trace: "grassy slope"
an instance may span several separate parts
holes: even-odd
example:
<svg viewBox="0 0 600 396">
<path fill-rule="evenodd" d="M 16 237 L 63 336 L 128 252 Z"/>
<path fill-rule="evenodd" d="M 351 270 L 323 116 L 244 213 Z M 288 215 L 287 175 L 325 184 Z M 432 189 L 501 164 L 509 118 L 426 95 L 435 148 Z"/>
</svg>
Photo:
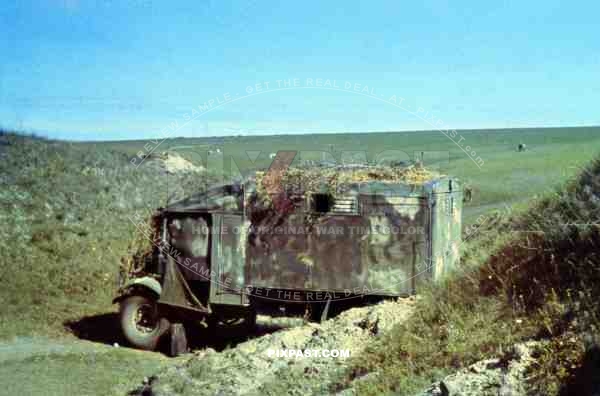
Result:
<svg viewBox="0 0 600 396">
<path fill-rule="evenodd" d="M 131 253 L 131 242 L 136 234 L 136 223 L 145 220 L 154 209 L 165 204 L 168 194 L 185 189 L 192 191 L 205 181 L 190 177 L 183 180 L 184 189 L 171 176 L 169 181 L 152 167 L 141 167 L 137 169 L 129 164 L 129 156 L 125 152 L 92 144 L 75 144 L 54 142 L 14 135 L 2 137 L 3 160 L 0 167 L 5 183 L 0 193 L 0 251 L 0 272 L 4 281 L 0 293 L 0 300 L 4 302 L 0 307 L 0 339 L 11 336 L 37 334 L 60 335 L 65 321 L 80 319 L 84 316 L 112 310 L 111 301 L 116 289 L 117 270 L 121 259 Z"/>
<path fill-rule="evenodd" d="M 80 317 L 109 309 L 119 258 L 128 248 L 128 236 L 134 232 L 133 224 L 127 220 L 126 214 L 148 207 L 146 199 L 139 199 L 144 192 L 144 182 L 126 168 L 127 156 L 111 151 L 98 152 L 92 147 L 50 142 L 16 136 L 8 136 L 7 154 L 0 166 L 0 172 L 8 181 L 0 197 L 3 218 L 0 243 L 3 254 L 0 263 L 0 270 L 5 280 L 1 293 L 2 304 L 0 316 L 11 319 L 0 321 L 0 336 L 40 333 L 55 335 L 60 334 L 63 321 Z M 116 171 L 104 177 L 94 170 Z"/>
<path fill-rule="evenodd" d="M 127 252 L 128 245 L 135 228 L 125 217 L 134 211 L 156 206 L 155 194 L 149 194 L 144 182 L 151 186 L 152 176 L 126 172 L 127 156 L 111 150 L 98 151 L 92 146 L 79 146 L 11 135 L 0 137 L 0 174 L 3 180 L 0 195 L 0 270 L 2 281 L 0 292 L 0 339 L 9 339 L 5 345 L 0 345 L 2 357 L 10 350 L 21 346 L 21 340 L 9 340 L 14 336 L 31 335 L 32 352 L 27 348 L 16 358 L 0 362 L 1 394 L 111 394 L 116 385 L 122 392 L 139 381 L 140 375 L 148 374 L 163 366 L 165 359 L 155 353 L 141 356 L 139 352 L 73 341 L 39 341 L 39 335 L 66 338 L 65 322 L 78 320 L 86 316 L 112 311 L 111 300 L 115 288 L 116 274 L 120 256 Z M 83 346 L 74 352 L 57 355 L 50 351 L 60 342 Z M 103 175 L 99 173 L 102 169 L 112 172 Z"/>
</svg>

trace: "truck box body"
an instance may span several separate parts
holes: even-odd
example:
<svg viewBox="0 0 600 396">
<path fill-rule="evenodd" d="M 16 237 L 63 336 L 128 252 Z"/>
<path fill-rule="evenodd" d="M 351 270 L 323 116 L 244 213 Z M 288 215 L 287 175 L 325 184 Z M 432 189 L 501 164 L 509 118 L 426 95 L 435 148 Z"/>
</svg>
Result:
<svg viewBox="0 0 600 396">
<path fill-rule="evenodd" d="M 399 296 L 414 294 L 422 281 L 439 279 L 457 263 L 461 236 L 462 189 L 456 179 L 442 177 L 417 185 L 372 181 L 347 186 L 341 193 L 304 193 L 293 197 L 294 205 L 283 213 L 256 204 L 256 189 L 253 185 L 225 186 L 174 204 L 164 210 L 166 217 L 177 218 L 180 223 L 178 239 L 171 236 L 172 246 L 181 246 L 183 254 L 177 261 L 185 278 L 211 280 L 210 302 L 225 304 L 247 304 L 246 292 L 264 296 L 268 289 L 303 292 L 333 292 L 345 296 L 360 294 Z M 185 228 L 185 223 L 199 219 L 210 232 L 199 231 L 198 225 Z M 192 246 L 198 246 L 196 250 L 211 259 L 204 261 L 195 257 Z M 282 295 L 272 294 L 268 298 L 278 298 Z"/>
</svg>

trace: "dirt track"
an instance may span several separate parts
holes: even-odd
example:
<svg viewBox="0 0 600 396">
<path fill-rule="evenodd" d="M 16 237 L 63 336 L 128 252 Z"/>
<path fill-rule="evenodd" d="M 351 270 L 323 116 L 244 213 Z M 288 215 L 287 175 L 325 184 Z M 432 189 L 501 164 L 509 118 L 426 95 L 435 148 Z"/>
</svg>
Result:
<svg viewBox="0 0 600 396">
<path fill-rule="evenodd" d="M 144 352 L 122 347 L 115 347 L 95 342 L 83 341 L 70 336 L 57 339 L 41 337 L 20 337 L 0 343 L 0 376 L 3 380 L 0 389 L 0 395 L 92 395 L 123 394 L 147 375 L 175 362 L 159 353 Z"/>
<path fill-rule="evenodd" d="M 215 334 L 198 333 L 190 334 L 191 345 L 195 352 L 175 359 L 167 358 L 164 354 L 140 351 L 124 347 L 120 344 L 116 348 L 108 340 L 122 341 L 115 335 L 106 334 L 93 342 L 69 336 L 58 339 L 39 337 L 26 337 L 0 342 L 0 376 L 10 379 L 0 390 L 0 394 L 37 394 L 58 395 L 75 393 L 85 395 L 124 394 L 134 389 L 141 393 L 150 389 L 157 395 L 185 392 L 200 394 L 251 394 L 274 385 L 281 375 L 294 376 L 302 373 L 301 377 L 306 379 L 306 393 L 320 393 L 315 387 L 326 387 L 337 372 L 347 364 L 345 359 L 317 358 L 305 359 L 268 357 L 267 349 L 348 349 L 353 357 L 357 355 L 374 339 L 382 335 L 397 323 L 407 319 L 413 311 L 415 299 L 402 299 L 397 302 L 388 301 L 374 306 L 351 309 L 322 324 L 313 323 L 303 324 L 301 319 L 260 317 L 255 333 L 243 336 L 223 329 Z"/>
<path fill-rule="evenodd" d="M 13 361 L 21 361 L 29 358 L 53 355 L 88 354 L 89 353 L 104 353 L 112 350 L 109 346 L 91 342 L 74 340 L 67 342 L 63 340 L 53 340 L 46 338 L 25 337 L 27 338 L 17 338 L 10 342 L 4 342 L 0 343 L 0 363 L 5 363 Z"/>
</svg>

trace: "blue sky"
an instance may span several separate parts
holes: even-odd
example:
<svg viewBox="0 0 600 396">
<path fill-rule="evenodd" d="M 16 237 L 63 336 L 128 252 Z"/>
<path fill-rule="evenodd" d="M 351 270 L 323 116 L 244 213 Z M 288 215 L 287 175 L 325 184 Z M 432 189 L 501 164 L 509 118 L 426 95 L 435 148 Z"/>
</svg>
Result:
<svg viewBox="0 0 600 396">
<path fill-rule="evenodd" d="M 242 2 L 216 1 L 96 0 L 42 0 L 0 4 L 0 125 L 67 139 L 122 139 L 160 136 L 167 126 L 178 121 L 176 136 L 434 129 L 436 119 L 451 128 L 498 128 L 532 126 L 600 125 L 600 30 L 598 2 L 533 1 L 467 2 L 450 1 L 286 2 L 256 1 Z M 183 116 L 207 101 L 224 101 L 229 101 L 185 124 Z M 290 80 L 291 89 L 279 90 L 277 80 Z M 316 79 L 329 80 L 330 87 L 316 87 Z M 402 99 L 402 108 L 390 104 L 392 96 Z M 256 83 L 263 89 L 257 95 Z"/>
</svg>

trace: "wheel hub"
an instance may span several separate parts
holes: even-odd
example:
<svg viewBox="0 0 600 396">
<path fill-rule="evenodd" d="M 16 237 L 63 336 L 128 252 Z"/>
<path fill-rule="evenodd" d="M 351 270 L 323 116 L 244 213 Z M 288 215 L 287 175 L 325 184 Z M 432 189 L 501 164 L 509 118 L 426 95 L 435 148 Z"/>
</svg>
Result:
<svg viewBox="0 0 600 396">
<path fill-rule="evenodd" d="M 156 329 L 158 321 L 157 322 L 156 313 L 154 307 L 148 304 L 140 306 L 136 312 L 134 318 L 134 323 L 137 329 L 142 332 L 147 333 L 151 333 Z"/>
</svg>

